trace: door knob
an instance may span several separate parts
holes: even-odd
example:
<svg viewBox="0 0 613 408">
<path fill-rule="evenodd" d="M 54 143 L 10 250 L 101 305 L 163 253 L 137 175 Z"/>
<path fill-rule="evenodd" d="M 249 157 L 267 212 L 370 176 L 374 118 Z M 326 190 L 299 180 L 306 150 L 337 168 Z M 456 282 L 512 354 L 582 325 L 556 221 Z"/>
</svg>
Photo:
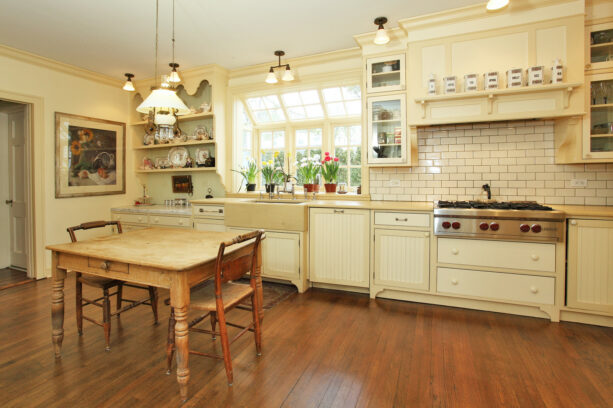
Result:
<svg viewBox="0 0 613 408">
<path fill-rule="evenodd" d="M 5 200 L 5 204 L 10 205 L 12 206 L 13 202 L 13 200 Z"/>
</svg>

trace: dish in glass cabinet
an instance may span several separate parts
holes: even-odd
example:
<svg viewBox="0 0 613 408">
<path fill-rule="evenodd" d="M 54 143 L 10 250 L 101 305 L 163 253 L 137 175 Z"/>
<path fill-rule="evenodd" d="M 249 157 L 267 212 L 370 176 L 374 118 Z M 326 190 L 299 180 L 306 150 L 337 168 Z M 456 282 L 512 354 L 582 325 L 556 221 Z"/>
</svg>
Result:
<svg viewBox="0 0 613 408">
<path fill-rule="evenodd" d="M 198 148 L 195 153 L 195 160 L 198 165 L 203 165 L 205 162 L 210 156 L 209 151 L 206 149 L 202 148 Z"/>
<path fill-rule="evenodd" d="M 143 137 L 143 144 L 146 145 L 153 145 L 155 140 L 155 138 L 153 134 L 145 134 Z"/>
<path fill-rule="evenodd" d="M 193 138 L 196 140 L 204 140 L 208 138 L 208 132 L 205 127 L 201 126 L 198 126 L 194 131 Z"/>
<path fill-rule="evenodd" d="M 188 153 L 187 149 L 183 147 L 175 147 L 170 150 L 168 154 L 168 160 L 172 166 L 172 167 L 179 168 L 185 167 L 186 163 L 187 163 Z"/>
</svg>

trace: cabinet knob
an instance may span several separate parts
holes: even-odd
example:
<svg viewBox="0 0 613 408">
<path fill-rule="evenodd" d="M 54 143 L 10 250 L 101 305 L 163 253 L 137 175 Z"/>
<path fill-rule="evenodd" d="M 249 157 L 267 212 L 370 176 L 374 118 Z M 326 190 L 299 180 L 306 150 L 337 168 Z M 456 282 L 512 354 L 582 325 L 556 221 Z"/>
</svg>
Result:
<svg viewBox="0 0 613 408">
<path fill-rule="evenodd" d="M 102 263 L 101 261 L 100 268 L 106 271 L 109 269 L 110 265 L 109 261 L 103 261 Z"/>
<path fill-rule="evenodd" d="M 138 217 L 138 221 L 141 222 L 142 221 L 142 217 Z"/>
<path fill-rule="evenodd" d="M 454 248 L 451 250 L 452 254 L 456 255 L 459 254 L 459 250 L 455 248 Z"/>
<path fill-rule="evenodd" d="M 538 288 L 534 286 L 531 286 L 530 289 L 531 293 L 535 294 L 538 293 Z"/>
<path fill-rule="evenodd" d="M 454 278 L 454 279 L 451 280 L 451 282 L 453 285 L 457 285 L 458 284 L 458 280 Z"/>
<path fill-rule="evenodd" d="M 204 212 L 204 210 L 205 209 L 201 208 L 200 207 L 199 212 Z"/>
<path fill-rule="evenodd" d="M 179 220 L 178 224 L 181 225 L 185 224 L 184 223 L 183 220 Z"/>
<path fill-rule="evenodd" d="M 159 222 L 159 218 L 157 217 L 155 217 L 154 220 L 155 223 L 158 223 Z"/>
<path fill-rule="evenodd" d="M 576 220 L 572 220 L 570 221 L 571 225 L 577 225 L 577 221 Z"/>
<path fill-rule="evenodd" d="M 532 253 L 531 258 L 533 261 L 537 261 L 541 258 L 538 255 L 534 254 L 533 255 Z"/>
<path fill-rule="evenodd" d="M 430 236 L 429 232 L 425 232 L 424 235 L 425 237 L 429 237 Z"/>
</svg>

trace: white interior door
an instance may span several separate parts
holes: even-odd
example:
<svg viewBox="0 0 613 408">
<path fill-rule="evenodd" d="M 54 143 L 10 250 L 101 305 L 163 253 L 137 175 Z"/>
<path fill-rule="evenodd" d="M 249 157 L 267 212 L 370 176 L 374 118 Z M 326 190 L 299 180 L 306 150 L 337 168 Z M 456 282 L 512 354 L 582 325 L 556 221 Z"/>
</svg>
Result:
<svg viewBox="0 0 613 408">
<path fill-rule="evenodd" d="M 9 213 L 10 221 L 10 260 L 11 266 L 27 269 L 27 264 L 28 256 L 27 252 L 26 217 L 26 201 L 27 197 L 26 192 L 26 177 L 25 166 L 27 165 L 26 146 L 25 109 L 15 112 L 8 113 L 9 190 L 9 197 L 7 203 L 10 207 Z"/>
</svg>

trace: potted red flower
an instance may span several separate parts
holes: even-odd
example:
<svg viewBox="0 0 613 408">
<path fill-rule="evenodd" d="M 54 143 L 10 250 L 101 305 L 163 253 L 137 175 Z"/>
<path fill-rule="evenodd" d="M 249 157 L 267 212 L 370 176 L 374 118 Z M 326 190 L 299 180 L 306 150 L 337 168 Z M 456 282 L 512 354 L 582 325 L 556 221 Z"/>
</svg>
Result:
<svg viewBox="0 0 613 408">
<path fill-rule="evenodd" d="M 321 173 L 323 177 L 325 182 L 324 186 L 327 193 L 332 193 L 336 192 L 337 183 L 339 168 L 339 158 L 330 156 L 330 152 L 325 152 L 324 158 L 322 161 L 322 168 Z"/>
</svg>

